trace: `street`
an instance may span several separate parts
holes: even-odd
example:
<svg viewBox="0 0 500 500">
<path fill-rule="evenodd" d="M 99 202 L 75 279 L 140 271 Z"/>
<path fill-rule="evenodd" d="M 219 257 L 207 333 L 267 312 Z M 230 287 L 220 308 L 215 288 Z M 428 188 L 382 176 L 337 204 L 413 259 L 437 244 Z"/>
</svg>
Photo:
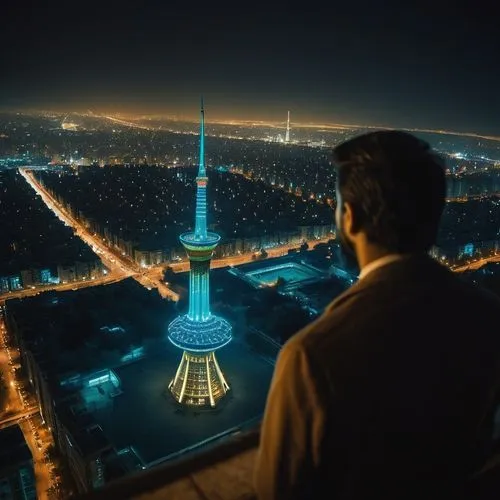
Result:
<svg viewBox="0 0 500 500">
<path fill-rule="evenodd" d="M 141 268 L 138 264 L 121 253 L 116 249 L 110 248 L 97 234 L 89 232 L 87 228 L 60 205 L 35 178 L 32 172 L 28 169 L 20 168 L 19 172 L 36 192 L 41 196 L 47 207 L 53 211 L 57 217 L 67 225 L 73 227 L 75 234 L 81 238 L 100 258 L 109 271 L 107 276 L 97 280 L 69 283 L 65 285 L 58 285 L 53 288 L 58 290 L 75 289 L 118 281 L 127 277 L 132 277 L 149 290 L 156 288 L 162 297 L 176 301 L 180 300 L 178 294 L 169 288 L 163 280 L 163 273 L 168 264 Z M 212 260 L 211 267 L 216 268 L 232 265 L 238 265 L 252 261 L 255 257 L 255 252 L 248 253 Z M 267 249 L 268 257 L 274 257 L 285 255 L 289 249 L 297 248 L 298 244 L 291 244 Z M 175 272 L 185 272 L 189 270 L 190 263 L 187 259 L 181 262 L 169 264 Z M 315 244 L 328 241 L 329 237 L 324 239 L 315 239 L 308 241 L 309 249 Z M 20 296 L 37 293 L 42 289 L 35 289 L 31 291 L 19 291 Z M 12 296 L 19 292 L 11 292 L 8 297 Z"/>
<path fill-rule="evenodd" d="M 55 495 L 49 497 L 47 490 L 53 486 L 56 492 L 59 484 L 50 477 L 54 475 L 54 464 L 49 460 L 46 449 L 54 444 L 49 429 L 42 423 L 38 408 L 38 403 L 33 395 L 25 388 L 17 375 L 20 365 L 20 354 L 18 348 L 13 348 L 7 331 L 3 316 L 3 307 L 0 305 L 0 331 L 1 335 L 0 368 L 8 389 L 8 397 L 5 410 L 0 415 L 0 428 L 18 423 L 22 431 L 27 444 L 31 451 L 33 459 L 37 493 L 38 499 L 46 500 L 59 498 Z"/>
</svg>

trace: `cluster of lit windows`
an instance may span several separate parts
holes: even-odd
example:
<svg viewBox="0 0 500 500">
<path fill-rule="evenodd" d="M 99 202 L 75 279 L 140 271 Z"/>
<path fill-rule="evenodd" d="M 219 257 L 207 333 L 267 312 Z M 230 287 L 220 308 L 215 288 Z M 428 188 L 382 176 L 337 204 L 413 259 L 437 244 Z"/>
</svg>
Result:
<svg viewBox="0 0 500 500">
<path fill-rule="evenodd" d="M 168 169 L 152 167 L 131 166 L 118 169 L 89 167 L 78 174 L 56 175 L 51 172 L 41 172 L 37 174 L 51 193 L 69 208 L 75 217 L 83 218 L 92 230 L 104 237 L 106 233 L 131 242 L 138 236 L 140 245 L 142 235 L 148 235 L 148 245 L 157 245 L 163 247 L 177 247 L 179 230 L 192 229 L 195 212 L 195 197 L 196 189 L 194 168 L 180 168 Z M 280 190 L 235 174 L 214 171 L 208 185 L 207 201 L 208 223 L 215 224 L 222 233 L 236 237 L 249 237 L 264 233 L 291 230 L 297 225 L 329 223 L 332 219 L 331 209 L 311 200 L 303 201 Z"/>
</svg>

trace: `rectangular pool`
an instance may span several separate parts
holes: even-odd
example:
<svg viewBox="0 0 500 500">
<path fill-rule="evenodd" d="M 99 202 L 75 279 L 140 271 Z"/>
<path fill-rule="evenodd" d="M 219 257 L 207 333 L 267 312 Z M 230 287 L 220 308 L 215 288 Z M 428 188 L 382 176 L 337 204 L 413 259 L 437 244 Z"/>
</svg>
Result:
<svg viewBox="0 0 500 500">
<path fill-rule="evenodd" d="M 275 283 L 279 277 L 283 278 L 288 284 L 296 283 L 320 277 L 321 273 L 298 263 L 285 263 L 245 273 L 249 278 L 258 282 L 263 285 L 270 285 Z"/>
</svg>

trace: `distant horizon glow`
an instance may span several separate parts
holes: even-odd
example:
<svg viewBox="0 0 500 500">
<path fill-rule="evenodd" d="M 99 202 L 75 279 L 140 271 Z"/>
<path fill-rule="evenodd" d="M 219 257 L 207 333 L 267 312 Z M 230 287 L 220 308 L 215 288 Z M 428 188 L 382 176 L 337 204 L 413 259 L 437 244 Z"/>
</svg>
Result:
<svg viewBox="0 0 500 500">
<path fill-rule="evenodd" d="M 0 107 L 0 112 L 26 114 L 43 114 L 91 116 L 98 118 L 110 118 L 134 120 L 167 120 L 194 124 L 199 123 L 199 118 L 196 112 L 190 113 L 160 112 L 150 113 L 141 111 L 119 110 L 115 109 L 111 110 L 94 107 L 83 110 L 69 107 L 63 108 L 28 107 L 24 108 L 8 107 Z M 441 128 L 437 129 L 422 127 L 407 127 L 385 124 L 364 124 L 316 121 L 309 119 L 302 121 L 294 121 L 292 108 L 290 124 L 292 128 L 320 128 L 334 130 L 370 129 L 379 130 L 391 130 L 396 129 L 409 132 L 439 134 L 475 138 L 500 142 L 500 136 L 480 133 L 473 131 L 464 131 Z M 267 119 L 237 118 L 233 116 L 224 116 L 219 113 L 216 117 L 209 118 L 213 114 L 211 108 L 209 114 L 204 123 L 211 124 L 242 126 L 266 126 L 286 129 L 287 119 L 287 110 L 283 111 L 284 119 Z"/>
</svg>

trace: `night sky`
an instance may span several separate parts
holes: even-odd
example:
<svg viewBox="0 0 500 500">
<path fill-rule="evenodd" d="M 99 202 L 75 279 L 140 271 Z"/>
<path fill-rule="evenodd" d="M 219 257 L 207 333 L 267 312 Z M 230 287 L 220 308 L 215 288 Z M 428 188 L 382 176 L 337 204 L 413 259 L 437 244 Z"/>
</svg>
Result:
<svg viewBox="0 0 500 500">
<path fill-rule="evenodd" d="M 1 52 L 0 107 L 131 112 L 196 117 L 200 94 L 204 95 L 209 119 L 240 119 L 285 120 L 287 109 L 296 122 L 338 123 L 398 127 L 435 128 L 500 135 L 500 36 L 494 2 L 478 1 L 450 2 L 360 1 L 326 2 L 218 1 L 102 2 L 11 2 L 2 8 L 0 32 Z"/>
</svg>

